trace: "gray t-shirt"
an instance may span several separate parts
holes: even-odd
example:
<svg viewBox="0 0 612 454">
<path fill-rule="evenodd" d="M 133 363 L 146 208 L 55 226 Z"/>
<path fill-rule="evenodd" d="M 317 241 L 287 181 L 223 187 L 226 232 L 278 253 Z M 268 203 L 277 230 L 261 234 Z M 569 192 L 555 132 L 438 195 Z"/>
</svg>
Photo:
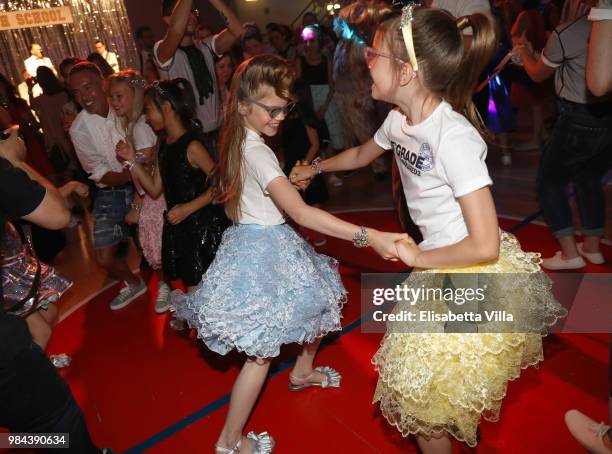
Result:
<svg viewBox="0 0 612 454">
<path fill-rule="evenodd" d="M 604 101 L 610 98 L 602 97 L 596 97 L 589 92 L 586 82 L 586 66 L 588 43 L 591 31 L 591 24 L 586 14 L 574 20 L 560 25 L 551 34 L 541 55 L 542 61 L 548 66 L 556 69 L 555 76 L 555 84 L 557 96 L 562 99 L 581 104 L 590 104 Z"/>
<path fill-rule="evenodd" d="M 188 58 L 185 52 L 180 49 L 177 49 L 174 56 L 167 61 L 161 62 L 158 57 L 160 41 L 155 44 L 153 54 L 155 63 L 158 68 L 161 81 L 162 79 L 185 78 L 190 82 L 196 96 L 196 105 L 197 117 L 202 123 L 204 132 L 210 132 L 219 128 L 222 122 L 222 108 L 215 71 L 214 60 L 214 55 L 216 53 L 214 36 L 202 41 L 197 41 L 194 43 L 204 56 L 209 71 L 213 80 L 213 91 L 208 98 L 205 98 L 202 105 L 198 101 L 197 90 L 193 73 L 189 64 Z"/>
</svg>

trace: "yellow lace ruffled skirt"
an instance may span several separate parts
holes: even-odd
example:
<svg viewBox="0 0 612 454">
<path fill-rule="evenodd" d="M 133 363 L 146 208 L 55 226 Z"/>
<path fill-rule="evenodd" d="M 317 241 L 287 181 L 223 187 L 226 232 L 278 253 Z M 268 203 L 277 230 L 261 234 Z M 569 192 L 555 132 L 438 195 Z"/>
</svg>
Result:
<svg viewBox="0 0 612 454">
<path fill-rule="evenodd" d="M 414 271 L 404 284 L 409 286 L 429 288 L 442 285 L 442 276 L 447 273 L 511 273 L 508 279 L 502 275 L 490 289 L 490 299 L 503 302 L 504 307 L 523 318 L 515 322 L 528 329 L 521 332 L 499 332 L 493 324 L 483 333 L 444 333 L 444 323 L 420 323 L 417 332 L 400 332 L 388 324 L 388 331 L 372 361 L 380 374 L 373 402 L 378 402 L 385 418 L 405 436 L 416 434 L 429 438 L 445 432 L 473 447 L 477 445 L 477 428 L 482 416 L 491 422 L 498 419 L 502 401 L 506 394 L 508 381 L 518 378 L 522 370 L 543 360 L 542 338 L 547 328 L 568 313 L 554 298 L 551 292 L 551 282 L 541 270 L 539 254 L 523 252 L 514 236 L 504 232 L 501 237 L 500 254 L 497 261 L 487 264 L 459 269 L 429 270 Z M 449 310 L 445 303 L 427 303 L 427 308 L 436 312 Z M 407 303 L 398 303 L 394 311 L 416 310 Z"/>
</svg>

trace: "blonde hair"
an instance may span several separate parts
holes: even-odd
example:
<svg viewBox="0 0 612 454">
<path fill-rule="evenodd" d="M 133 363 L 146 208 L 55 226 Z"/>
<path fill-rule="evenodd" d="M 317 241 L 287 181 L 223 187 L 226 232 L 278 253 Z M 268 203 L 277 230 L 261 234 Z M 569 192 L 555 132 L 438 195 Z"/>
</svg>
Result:
<svg viewBox="0 0 612 454">
<path fill-rule="evenodd" d="M 414 47 L 418 65 L 419 79 L 428 91 L 444 99 L 451 104 L 454 110 L 464 115 L 481 133 L 486 134 L 486 129 L 472 101 L 473 91 L 482 72 L 492 59 L 497 44 L 496 27 L 492 20 L 482 14 L 474 14 L 456 19 L 449 13 L 443 10 L 428 8 L 416 8 L 414 12 L 414 20 L 412 26 Z M 400 27 L 401 17 L 395 17 L 382 23 L 378 30 L 383 36 L 383 40 L 394 56 L 406 62 L 410 61 Z M 469 48 L 464 42 L 463 29 L 472 27 L 473 35 Z M 398 78 L 402 68 L 402 63 L 392 60 Z"/>
<path fill-rule="evenodd" d="M 213 176 L 216 195 L 215 202 L 224 204 L 226 214 L 232 221 L 237 222 L 240 216 L 240 200 L 243 188 L 243 161 L 242 156 L 244 144 L 246 137 L 246 129 L 243 116 L 239 112 L 239 103 L 249 103 L 249 99 L 257 99 L 265 88 L 272 88 L 278 97 L 289 100 L 290 88 L 294 80 L 294 75 L 291 67 L 288 62 L 281 58 L 271 55 L 259 55 L 245 61 L 238 67 L 232 79 L 230 96 L 222 130 L 221 129 L 218 149 L 219 153 L 219 162 Z"/>
<path fill-rule="evenodd" d="M 131 110 L 127 116 L 117 117 L 119 130 L 123 132 L 129 141 L 133 143 L 133 132 L 135 125 L 143 113 L 144 103 L 144 94 L 146 83 L 144 79 L 139 72 L 131 69 L 127 69 L 111 75 L 108 79 L 109 85 L 109 90 L 113 85 L 126 84 L 134 91 L 134 99 Z"/>
</svg>

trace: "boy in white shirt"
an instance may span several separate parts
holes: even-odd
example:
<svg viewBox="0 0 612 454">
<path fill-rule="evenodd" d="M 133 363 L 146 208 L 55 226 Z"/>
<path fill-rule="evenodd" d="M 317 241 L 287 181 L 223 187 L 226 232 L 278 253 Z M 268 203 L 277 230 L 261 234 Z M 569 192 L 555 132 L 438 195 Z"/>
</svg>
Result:
<svg viewBox="0 0 612 454">
<path fill-rule="evenodd" d="M 196 42 L 194 36 L 198 23 L 199 10 L 195 9 L 193 0 L 162 0 L 162 14 L 164 22 L 168 25 L 168 30 L 164 38 L 156 43 L 153 50 L 153 57 L 161 79 L 186 78 L 194 88 L 197 103 L 196 108 L 198 118 L 202 124 L 204 133 L 203 141 L 208 152 L 216 159 L 216 154 L 218 131 L 223 118 L 220 95 L 215 73 L 214 58 L 228 52 L 234 43 L 243 33 L 242 25 L 234 13 L 225 4 L 222 0 L 210 0 L 211 4 L 227 19 L 228 27 L 212 37 Z"/>
</svg>

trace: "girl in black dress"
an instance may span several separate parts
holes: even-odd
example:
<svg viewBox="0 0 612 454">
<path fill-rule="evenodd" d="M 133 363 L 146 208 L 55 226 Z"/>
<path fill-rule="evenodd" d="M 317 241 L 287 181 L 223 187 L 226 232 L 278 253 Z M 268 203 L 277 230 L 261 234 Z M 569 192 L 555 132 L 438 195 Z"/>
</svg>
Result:
<svg viewBox="0 0 612 454">
<path fill-rule="evenodd" d="M 118 148 L 118 155 L 136 175 L 144 188 L 152 197 L 158 197 L 163 191 L 168 209 L 165 217 L 162 242 L 162 263 L 164 273 L 168 280 L 180 279 L 189 291 L 196 286 L 212 261 L 224 231 L 230 224 L 222 208 L 212 204 L 213 196 L 210 184 L 210 177 L 215 164 L 199 138 L 200 126 L 195 114 L 195 100 L 192 87 L 187 80 L 181 78 L 152 84 L 145 92 L 145 114 L 150 125 L 162 134 L 157 165 L 152 175 L 140 164 L 136 162 L 133 148 L 127 143 Z"/>
</svg>

